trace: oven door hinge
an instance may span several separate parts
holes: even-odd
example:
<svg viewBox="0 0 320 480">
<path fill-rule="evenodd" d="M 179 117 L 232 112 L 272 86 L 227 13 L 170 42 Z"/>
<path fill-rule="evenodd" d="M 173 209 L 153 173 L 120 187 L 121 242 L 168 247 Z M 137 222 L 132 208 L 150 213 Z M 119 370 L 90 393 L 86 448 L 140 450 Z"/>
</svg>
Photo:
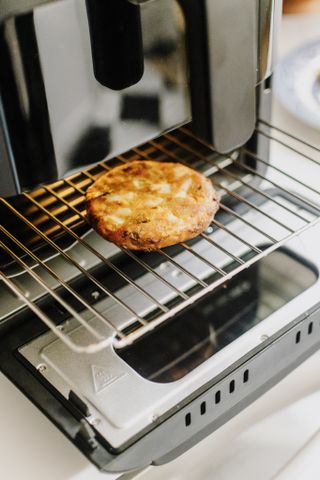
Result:
<svg viewBox="0 0 320 480">
<path fill-rule="evenodd" d="M 85 417 L 80 419 L 80 424 L 79 429 L 76 435 L 76 438 L 81 445 L 87 450 L 92 451 L 97 448 L 98 444 L 95 438 L 95 432 L 87 420 L 91 415 L 89 408 L 83 400 L 71 390 L 70 390 L 68 398 L 73 408 L 75 408 L 78 414 Z"/>
<path fill-rule="evenodd" d="M 98 446 L 98 443 L 95 437 L 95 432 L 88 422 L 84 419 L 80 419 L 80 426 L 78 431 L 76 435 L 76 439 L 81 445 L 81 446 L 87 450 L 91 451 L 95 450 Z"/>
</svg>

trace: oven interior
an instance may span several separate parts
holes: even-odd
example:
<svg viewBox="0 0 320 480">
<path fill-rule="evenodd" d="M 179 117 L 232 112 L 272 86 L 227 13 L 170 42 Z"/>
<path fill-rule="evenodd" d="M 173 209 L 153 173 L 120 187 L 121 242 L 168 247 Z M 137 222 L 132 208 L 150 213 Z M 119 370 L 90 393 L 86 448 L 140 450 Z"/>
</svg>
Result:
<svg viewBox="0 0 320 480">
<path fill-rule="evenodd" d="M 315 255 L 320 210 L 318 185 L 303 179 L 310 169 L 317 169 L 320 158 L 318 149 L 261 120 L 255 132 L 256 140 L 267 141 L 276 152 L 277 163 L 270 164 L 267 156 L 247 145 L 229 155 L 220 155 L 184 127 L 148 142 L 124 154 L 54 183 L 10 199 L 0 198 L 2 223 L 0 227 L 1 327 L 1 368 L 95 464 L 104 469 L 112 452 L 127 452 L 127 465 L 140 467 L 141 455 L 134 452 L 153 431 L 171 419 L 177 404 L 182 411 L 184 428 L 188 426 L 190 412 L 184 413 L 187 404 L 223 380 L 229 382 L 227 389 L 239 407 L 255 397 L 242 391 L 249 378 L 249 369 L 243 367 L 261 348 L 279 346 L 279 337 L 286 341 L 289 335 L 306 316 L 310 303 L 293 312 L 264 340 L 256 333 L 253 344 L 247 345 L 251 332 L 256 332 L 299 298 L 307 298 L 309 291 L 318 287 L 319 263 Z M 153 253 L 138 253 L 119 248 L 103 240 L 85 221 L 85 191 L 94 180 L 114 166 L 135 159 L 181 162 L 197 169 L 210 178 L 221 197 L 221 208 L 209 228 L 197 238 Z M 290 365 L 317 347 L 319 342 L 313 326 L 304 350 L 290 359 Z M 231 371 L 241 367 L 242 381 L 228 380 Z M 287 369 L 272 365 L 274 382 Z M 120 394 L 121 387 L 133 393 L 130 402 Z M 253 391 L 261 391 L 269 382 L 260 374 L 261 385 Z M 112 456 L 113 470 L 121 468 Z M 226 405 L 231 417 L 237 410 Z M 61 404 L 69 413 L 61 416 Z M 43 397 L 49 394 L 51 408 Z M 285 161 L 289 151 L 293 163 Z M 222 420 L 215 419 L 215 429 Z M 212 367 L 211 375 L 204 370 Z M 196 437 L 189 428 L 188 435 Z"/>
<path fill-rule="evenodd" d="M 193 305 L 170 322 L 157 331 L 127 347 L 118 351 L 119 356 L 143 377 L 154 382 L 164 383 L 179 380 L 253 327 L 261 322 L 309 288 L 317 281 L 318 271 L 314 265 L 306 264 L 303 258 L 295 257 L 290 250 L 280 248 L 239 274 L 224 285 L 219 287 L 200 302 Z"/>
<path fill-rule="evenodd" d="M 9 312 L 18 314 L 27 306 L 61 338 L 71 341 L 57 325 L 71 317 L 88 332 L 88 344 L 72 346 L 84 351 L 96 351 L 111 343 L 120 348 L 126 346 L 164 322 L 205 294 L 221 285 L 245 268 L 280 246 L 293 236 L 318 220 L 319 209 L 317 202 L 319 195 L 317 187 L 303 182 L 303 173 L 295 174 L 296 163 L 292 161 L 292 166 L 281 166 L 281 154 L 289 149 L 286 135 L 275 129 L 271 135 L 267 124 L 261 122 L 256 133 L 256 137 L 269 141 L 279 149 L 279 157 L 276 165 L 268 166 L 268 158 L 261 157 L 247 147 L 230 155 L 219 155 L 185 128 L 171 132 L 117 157 L 55 183 L 10 199 L 1 199 L 0 204 L 2 223 L 0 230 L 2 288 L 5 295 L 0 310 L 0 316 L 5 324 Z M 137 158 L 181 162 L 199 170 L 212 180 L 221 197 L 220 211 L 207 230 L 196 239 L 152 253 L 134 252 L 119 248 L 101 239 L 84 220 L 86 215 L 84 196 L 87 187 L 100 175 L 114 166 Z M 305 146 L 300 141 L 301 153 L 297 151 L 298 163 L 307 164 L 305 168 L 314 167 L 316 160 L 305 156 Z M 97 317 L 94 327 L 80 316 Z M 318 152 L 309 147 L 315 158 Z"/>
</svg>

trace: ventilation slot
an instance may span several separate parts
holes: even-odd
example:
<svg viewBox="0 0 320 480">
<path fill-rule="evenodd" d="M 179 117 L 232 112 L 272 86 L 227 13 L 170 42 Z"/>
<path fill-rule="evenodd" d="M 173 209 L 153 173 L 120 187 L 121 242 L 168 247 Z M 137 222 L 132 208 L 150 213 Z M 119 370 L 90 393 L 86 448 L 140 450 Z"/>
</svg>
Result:
<svg viewBox="0 0 320 480">
<path fill-rule="evenodd" d="M 202 402 L 200 406 L 200 411 L 201 415 L 204 415 L 206 412 L 206 402 Z"/>
<path fill-rule="evenodd" d="M 310 322 L 308 326 L 308 334 L 311 335 L 313 331 L 313 322 Z"/>
<path fill-rule="evenodd" d="M 232 393 L 235 391 L 235 380 L 232 380 L 229 385 L 229 392 Z"/>
<path fill-rule="evenodd" d="M 299 344 L 301 340 L 301 333 L 299 330 L 296 335 L 296 341 L 295 339 L 296 344 Z"/>
<path fill-rule="evenodd" d="M 243 383 L 247 383 L 249 379 L 249 371 L 248 369 L 244 371 L 243 376 Z"/>
<path fill-rule="evenodd" d="M 216 392 L 215 397 L 215 403 L 218 404 L 220 403 L 221 399 L 221 394 L 220 390 Z"/>
<path fill-rule="evenodd" d="M 187 413 L 185 417 L 185 423 L 186 427 L 190 426 L 191 424 L 191 413 Z"/>
</svg>

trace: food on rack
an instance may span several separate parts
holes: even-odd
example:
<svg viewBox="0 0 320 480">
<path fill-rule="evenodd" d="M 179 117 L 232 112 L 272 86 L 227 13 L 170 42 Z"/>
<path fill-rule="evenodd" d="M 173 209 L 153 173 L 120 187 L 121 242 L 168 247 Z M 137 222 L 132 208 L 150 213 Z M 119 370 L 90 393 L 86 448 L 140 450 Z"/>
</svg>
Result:
<svg viewBox="0 0 320 480">
<path fill-rule="evenodd" d="M 203 175 L 179 163 L 165 163 L 141 160 L 129 162 L 113 169 L 99 178 L 94 184 L 89 187 L 86 193 L 88 221 L 102 237 L 120 246 L 135 250 L 153 251 L 168 246 L 196 237 L 208 226 L 219 207 L 219 198 L 210 181 Z"/>
</svg>

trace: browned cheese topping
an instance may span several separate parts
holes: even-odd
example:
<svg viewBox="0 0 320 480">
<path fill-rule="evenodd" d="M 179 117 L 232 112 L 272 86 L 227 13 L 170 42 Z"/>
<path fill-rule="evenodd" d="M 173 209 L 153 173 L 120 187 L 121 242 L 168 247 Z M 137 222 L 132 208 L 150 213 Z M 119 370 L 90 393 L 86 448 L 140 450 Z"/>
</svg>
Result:
<svg viewBox="0 0 320 480">
<path fill-rule="evenodd" d="M 210 223 L 219 206 L 218 196 L 209 180 L 201 174 L 187 167 L 177 163 L 164 163 L 152 161 L 134 161 L 115 168 L 102 176 L 92 185 L 88 189 L 86 194 L 87 204 L 87 217 L 92 226 L 106 239 L 120 246 L 135 250 L 154 250 L 181 242 L 199 235 Z"/>
</svg>

